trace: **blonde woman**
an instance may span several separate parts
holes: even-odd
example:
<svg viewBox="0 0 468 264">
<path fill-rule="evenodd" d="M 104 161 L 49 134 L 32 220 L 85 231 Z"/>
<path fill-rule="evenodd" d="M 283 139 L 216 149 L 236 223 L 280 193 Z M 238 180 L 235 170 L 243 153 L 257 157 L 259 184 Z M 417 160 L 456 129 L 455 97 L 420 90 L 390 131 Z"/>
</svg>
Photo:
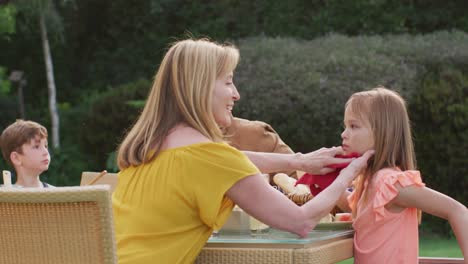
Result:
<svg viewBox="0 0 468 264">
<path fill-rule="evenodd" d="M 334 205 L 339 197 L 361 169 L 365 166 L 370 153 L 354 161 L 327 190 L 302 207 L 297 206 L 263 180 L 260 172 L 265 173 L 282 170 L 298 170 L 324 174 L 330 171 L 326 165 L 350 160 L 335 159 L 334 155 L 342 153 L 342 148 L 323 149 L 306 154 L 285 154 L 241 152 L 223 142 L 223 136 L 219 127 L 228 127 L 232 119 L 232 109 L 240 96 L 233 82 L 233 73 L 239 58 L 238 50 L 234 46 L 216 44 L 207 40 L 188 40 L 178 41 L 169 48 L 156 74 L 153 86 L 142 113 L 119 147 L 118 162 L 120 169 L 119 182 L 113 195 L 113 203 L 119 263 L 152 263 L 156 260 L 161 263 L 193 263 L 214 229 L 222 227 L 235 203 L 253 216 L 270 226 L 305 236 Z"/>
<path fill-rule="evenodd" d="M 416 169 L 416 161 L 414 152 L 409 119 L 404 99 L 394 91 L 381 87 L 368 91 L 359 92 L 352 95 L 346 104 L 344 118 L 345 129 L 342 134 L 342 146 L 345 154 L 354 153 L 363 153 L 370 149 L 375 149 L 375 154 L 368 166 L 358 178 L 355 191 L 348 197 L 349 207 L 345 199 L 341 199 L 339 203 L 342 209 L 352 210 L 354 218 L 353 226 L 356 232 L 354 238 L 354 253 L 355 263 L 361 264 L 386 263 L 418 263 L 418 219 L 420 215 L 420 210 L 448 220 L 452 227 L 466 260 L 468 253 L 468 230 L 466 226 L 468 222 L 468 210 L 464 205 L 445 195 L 424 186 L 420 174 Z"/>
</svg>

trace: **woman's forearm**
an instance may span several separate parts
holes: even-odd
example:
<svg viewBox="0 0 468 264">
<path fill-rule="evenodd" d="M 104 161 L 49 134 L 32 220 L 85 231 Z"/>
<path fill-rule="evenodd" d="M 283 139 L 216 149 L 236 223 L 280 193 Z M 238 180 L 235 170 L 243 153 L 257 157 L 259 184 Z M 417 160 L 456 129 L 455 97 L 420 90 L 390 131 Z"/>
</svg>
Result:
<svg viewBox="0 0 468 264">
<path fill-rule="evenodd" d="M 270 153 L 260 152 L 242 151 L 258 169 L 263 173 L 269 173 L 281 171 L 285 171 L 300 170 L 300 165 L 298 164 L 299 158 L 302 154 L 298 153 L 294 154 L 288 154 Z"/>
<path fill-rule="evenodd" d="M 314 220 L 317 220 L 316 217 L 323 217 L 325 214 L 330 212 L 340 199 L 343 199 L 343 196 L 347 196 L 347 192 L 345 195 L 344 193 L 351 183 L 352 181 L 358 174 L 366 165 L 369 158 L 373 155 L 374 151 L 367 151 L 364 155 L 354 161 L 341 171 L 339 175 L 334 182 L 319 194 L 310 201 L 305 204 L 303 208 L 310 217 L 314 217 Z"/>
<path fill-rule="evenodd" d="M 302 171 L 314 174 L 325 174 L 334 171 L 335 169 L 326 167 L 331 164 L 350 163 L 352 159 L 335 158 L 335 156 L 342 153 L 343 151 L 341 147 L 333 147 L 331 148 L 324 148 L 311 152 L 303 154 L 301 153 L 289 154 L 271 153 L 257 152 L 243 151 L 247 156 L 259 169 L 263 173 L 268 173 L 280 171 L 286 171 L 295 170 Z"/>
<path fill-rule="evenodd" d="M 302 207 L 307 217 L 308 218 L 312 219 L 318 223 L 322 217 L 329 213 L 336 205 L 348 186 L 347 182 L 340 179 L 336 179 L 333 183 L 304 205 Z"/>
<path fill-rule="evenodd" d="M 273 227 L 295 233 L 303 237 L 307 236 L 308 232 L 313 229 L 323 216 L 329 213 L 349 184 L 357 175 L 360 170 L 366 166 L 368 158 L 372 155 L 372 152 L 366 152 L 363 156 L 355 160 L 346 168 L 341 171 L 339 176 L 332 184 L 313 199 L 301 207 L 296 206 L 293 202 L 286 198 L 284 194 L 280 193 L 263 180 L 260 174 L 249 176 L 238 181 L 226 192 L 226 196 L 231 199 L 245 211 L 259 220 Z"/>
</svg>

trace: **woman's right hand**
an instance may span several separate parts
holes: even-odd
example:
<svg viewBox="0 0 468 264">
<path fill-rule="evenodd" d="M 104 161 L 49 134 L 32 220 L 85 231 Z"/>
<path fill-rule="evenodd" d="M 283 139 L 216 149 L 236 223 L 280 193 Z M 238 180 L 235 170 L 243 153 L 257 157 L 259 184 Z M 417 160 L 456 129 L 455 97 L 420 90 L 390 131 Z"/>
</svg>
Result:
<svg viewBox="0 0 468 264">
<path fill-rule="evenodd" d="M 375 151 L 373 150 L 368 150 L 360 157 L 353 160 L 347 167 L 342 170 L 341 171 L 338 177 L 338 179 L 340 179 L 345 180 L 348 185 L 359 175 L 361 171 L 367 167 L 367 162 L 369 158 L 373 156 Z"/>
</svg>

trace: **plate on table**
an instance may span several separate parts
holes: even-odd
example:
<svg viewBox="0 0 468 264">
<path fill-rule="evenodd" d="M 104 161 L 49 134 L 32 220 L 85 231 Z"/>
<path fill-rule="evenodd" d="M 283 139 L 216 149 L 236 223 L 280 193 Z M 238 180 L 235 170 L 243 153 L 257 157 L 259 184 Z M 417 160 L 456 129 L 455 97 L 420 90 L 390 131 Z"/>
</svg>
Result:
<svg viewBox="0 0 468 264">
<path fill-rule="evenodd" d="M 342 221 L 338 222 L 331 222 L 321 223 L 317 224 L 314 230 L 344 230 L 353 229 L 352 225 L 353 223 L 353 221 Z"/>
</svg>

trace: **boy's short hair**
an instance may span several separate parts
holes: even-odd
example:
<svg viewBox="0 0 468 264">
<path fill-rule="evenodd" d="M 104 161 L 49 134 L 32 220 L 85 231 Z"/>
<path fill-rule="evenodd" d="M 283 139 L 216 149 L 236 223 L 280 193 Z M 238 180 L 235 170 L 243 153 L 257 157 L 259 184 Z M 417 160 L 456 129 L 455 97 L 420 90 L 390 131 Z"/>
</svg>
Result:
<svg viewBox="0 0 468 264">
<path fill-rule="evenodd" d="M 41 136 L 39 137 L 48 139 L 48 133 L 46 128 L 38 123 L 33 121 L 17 120 L 17 121 L 8 126 L 2 133 L 0 137 L 0 146 L 3 157 L 12 167 L 13 165 L 10 159 L 10 154 L 14 151 L 22 154 L 22 146 L 29 141 L 37 136 Z"/>
</svg>

